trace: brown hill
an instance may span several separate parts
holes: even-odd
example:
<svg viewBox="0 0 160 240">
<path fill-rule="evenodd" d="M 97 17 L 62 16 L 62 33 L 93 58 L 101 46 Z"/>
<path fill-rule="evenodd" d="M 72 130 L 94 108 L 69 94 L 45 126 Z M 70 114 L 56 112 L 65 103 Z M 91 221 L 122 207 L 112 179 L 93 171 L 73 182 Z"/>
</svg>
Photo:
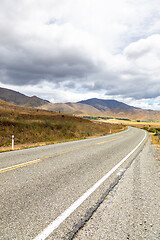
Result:
<svg viewBox="0 0 160 240">
<path fill-rule="evenodd" d="M 108 134 L 112 129 L 112 132 L 117 132 L 123 130 L 124 126 L 120 125 L 104 123 L 97 123 L 75 116 L 64 114 L 32 108 L 19 106 L 0 100 L 0 151 L 7 150 L 11 149 L 11 137 L 13 133 L 15 136 L 15 148 L 17 149 L 30 146 L 44 145 L 50 143 L 54 143 L 66 141 L 79 139 L 83 139 L 87 137 L 95 136 L 102 136 Z"/>
<path fill-rule="evenodd" d="M 45 100 L 42 99 L 35 96 L 29 97 L 16 91 L 10 90 L 11 89 L 1 88 L 0 86 L 0 99 L 4 100 L 4 101 L 12 103 L 16 105 L 22 106 L 33 107 L 38 107 L 45 104 L 49 103 L 49 101 Z"/>
<path fill-rule="evenodd" d="M 79 103 L 87 104 L 88 105 L 97 108 L 95 109 L 99 109 L 101 111 L 105 111 L 109 109 L 118 109 L 116 108 L 123 109 L 136 109 L 138 108 L 125 104 L 125 103 L 114 100 L 110 100 L 106 99 L 108 100 L 103 99 L 91 98 L 93 99 L 89 99 L 78 102 Z"/>
<path fill-rule="evenodd" d="M 143 109 L 139 109 L 132 107 L 116 108 L 109 109 L 111 108 L 104 106 L 99 105 L 101 104 L 95 105 L 95 107 L 88 104 L 80 103 L 81 102 L 77 103 L 57 103 L 55 104 L 51 103 L 43 105 L 39 108 L 44 109 L 51 111 L 54 111 L 64 113 L 73 114 L 79 116 L 84 116 L 103 117 L 110 117 L 127 118 L 131 120 L 151 121 L 160 121 L 160 111 L 147 110 Z M 117 102 L 116 100 L 116 104 L 117 106 Z"/>
<path fill-rule="evenodd" d="M 127 118 L 131 120 L 135 120 L 148 121 L 160 121 L 160 111 L 149 110 L 141 109 L 126 109 L 128 110 L 120 109 L 111 109 L 113 110 L 107 111 L 105 113 L 106 116 L 111 116 L 117 118 L 117 117 L 122 118 Z"/>
<path fill-rule="evenodd" d="M 102 115 L 102 112 L 99 110 L 93 107 L 86 104 L 76 103 L 58 103 L 52 104 L 54 103 L 51 103 L 43 105 L 42 106 L 38 108 L 51 111 L 61 112 L 62 113 L 72 114 L 76 115 L 81 116 L 88 114 L 95 116 L 99 116 Z"/>
<path fill-rule="evenodd" d="M 35 107 L 44 110 L 70 114 L 79 116 L 110 117 L 127 118 L 132 120 L 153 121 L 160 121 L 160 111 L 147 110 L 141 109 L 136 108 L 115 100 L 106 100 L 94 98 L 78 102 L 79 103 L 57 103 L 53 104 L 48 101 L 41 99 L 35 96 L 31 97 L 26 96 L 18 92 L 14 91 L 8 89 L 0 88 L 0 99 L 20 106 L 29 107 Z M 4 105 L 10 108 L 12 105 L 8 105 L 4 102 L 0 102 L 1 105 Z"/>
</svg>

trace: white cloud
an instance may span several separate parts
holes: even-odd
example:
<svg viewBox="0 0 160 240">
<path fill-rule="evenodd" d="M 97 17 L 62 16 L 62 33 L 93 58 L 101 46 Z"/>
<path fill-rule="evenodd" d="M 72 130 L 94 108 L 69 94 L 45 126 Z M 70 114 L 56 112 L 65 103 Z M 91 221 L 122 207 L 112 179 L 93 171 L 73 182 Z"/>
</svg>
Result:
<svg viewBox="0 0 160 240">
<path fill-rule="evenodd" d="M 1 0 L 0 3 L 0 57 L 0 80 L 1 86 L 11 86 L 12 89 L 23 89 L 24 84 L 27 92 L 32 92 L 40 96 L 48 96 L 43 92 L 48 92 L 50 100 L 52 92 L 56 95 L 55 101 L 78 100 L 87 96 L 118 98 L 121 96 L 124 100 L 130 98 L 140 105 L 139 99 L 143 99 L 143 106 L 150 106 L 147 99 L 152 99 L 151 103 L 153 108 L 158 108 L 159 95 L 160 89 L 160 37 L 159 33 L 160 25 L 159 0 L 120 0 L 109 1 L 103 0 L 98 1 L 94 0 L 48 0 L 44 1 L 30 0 Z M 69 97 L 64 97 L 65 91 Z M 53 91 L 53 87 L 57 88 Z"/>
<path fill-rule="evenodd" d="M 131 43 L 124 51 L 124 53 L 130 61 L 134 61 L 137 67 L 146 72 L 155 71 L 159 71 L 160 65 L 160 35 L 156 34 L 158 35 L 153 35 L 145 39 L 142 39 L 134 43 Z"/>
</svg>

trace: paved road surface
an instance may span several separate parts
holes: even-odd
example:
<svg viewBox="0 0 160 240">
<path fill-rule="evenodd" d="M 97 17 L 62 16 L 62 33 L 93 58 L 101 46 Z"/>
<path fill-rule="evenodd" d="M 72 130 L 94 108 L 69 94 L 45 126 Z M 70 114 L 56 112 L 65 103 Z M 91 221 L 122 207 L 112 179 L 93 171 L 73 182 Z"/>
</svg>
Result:
<svg viewBox="0 0 160 240">
<path fill-rule="evenodd" d="M 97 205 L 103 194 L 109 189 L 111 184 L 114 183 L 118 173 L 128 166 L 129 163 L 142 148 L 147 138 L 146 133 L 140 129 L 130 128 L 126 131 L 118 134 L 96 138 L 53 145 L 4 153 L 0 153 L 0 180 L 1 188 L 0 192 L 1 196 L 0 217 L 0 239 L 5 240 L 11 240 L 52 239 L 56 240 L 65 239 L 70 239 L 74 232 L 91 213 Z M 108 176 L 100 183 L 98 188 L 95 187 L 95 184 L 106 175 Z M 86 192 L 94 186 L 95 188 L 92 194 Z M 52 223 L 47 231 L 47 235 L 45 235 L 44 229 Z M 83 202 L 75 207 L 74 203 L 78 204 L 81 200 Z M 73 213 L 64 212 L 74 209 Z M 117 165 L 123 159 L 124 163 Z M 52 232 L 53 224 L 56 229 Z M 80 199 L 81 196 L 87 199 Z M 89 194 L 86 198 L 85 193 Z"/>
<path fill-rule="evenodd" d="M 117 186 L 113 189 L 93 215 L 92 217 L 76 235 L 74 240 L 117 240 L 121 239 L 126 240 L 126 239 L 133 240 L 160 240 L 160 157 L 160 149 L 156 151 L 149 141 L 143 151 L 138 156 L 124 175 Z"/>
</svg>

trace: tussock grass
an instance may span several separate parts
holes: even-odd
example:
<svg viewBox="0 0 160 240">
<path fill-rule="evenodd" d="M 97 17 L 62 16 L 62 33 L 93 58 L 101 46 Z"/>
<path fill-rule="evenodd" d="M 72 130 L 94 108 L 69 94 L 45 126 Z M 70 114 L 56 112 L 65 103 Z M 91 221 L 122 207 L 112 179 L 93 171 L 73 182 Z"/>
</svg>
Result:
<svg viewBox="0 0 160 240">
<path fill-rule="evenodd" d="M 17 107 L 10 104 L 9 107 L 5 105 L 1 104 L 0 107 L 0 147 L 6 147 L 11 146 L 11 137 L 14 133 L 15 137 L 15 145 L 19 144 L 20 145 L 27 144 L 46 143 L 46 144 L 65 141 L 73 139 L 82 139 L 87 137 L 100 136 L 105 135 L 109 133 L 111 128 L 112 132 L 116 132 L 120 131 L 125 128 L 123 125 L 104 123 L 96 123 L 89 120 L 64 114 L 62 114 L 41 110 L 29 108 Z"/>
<path fill-rule="evenodd" d="M 152 143 L 152 144 L 156 145 L 160 145 L 160 141 L 159 137 L 155 135 L 151 135 Z"/>
<path fill-rule="evenodd" d="M 160 128 L 158 127 L 152 127 L 154 126 L 150 127 L 144 126 L 143 129 L 149 132 L 151 136 L 151 140 L 152 144 L 156 145 L 160 145 Z"/>
</svg>

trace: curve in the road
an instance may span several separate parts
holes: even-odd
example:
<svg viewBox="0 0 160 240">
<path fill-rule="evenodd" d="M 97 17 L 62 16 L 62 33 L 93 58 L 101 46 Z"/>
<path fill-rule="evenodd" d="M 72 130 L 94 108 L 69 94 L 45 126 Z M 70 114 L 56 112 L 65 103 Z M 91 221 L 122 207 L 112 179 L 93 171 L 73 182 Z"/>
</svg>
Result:
<svg viewBox="0 0 160 240">
<path fill-rule="evenodd" d="M 59 216 L 46 228 L 33 240 L 45 240 L 55 229 L 59 227 L 59 226 L 66 218 L 70 216 L 70 214 L 74 212 L 91 194 L 110 176 L 112 174 L 131 156 L 145 140 L 147 135 L 145 131 L 145 135 L 144 137 L 134 149 L 126 156 L 115 166 L 104 176 L 89 189 L 76 201 L 67 209 Z"/>
</svg>

